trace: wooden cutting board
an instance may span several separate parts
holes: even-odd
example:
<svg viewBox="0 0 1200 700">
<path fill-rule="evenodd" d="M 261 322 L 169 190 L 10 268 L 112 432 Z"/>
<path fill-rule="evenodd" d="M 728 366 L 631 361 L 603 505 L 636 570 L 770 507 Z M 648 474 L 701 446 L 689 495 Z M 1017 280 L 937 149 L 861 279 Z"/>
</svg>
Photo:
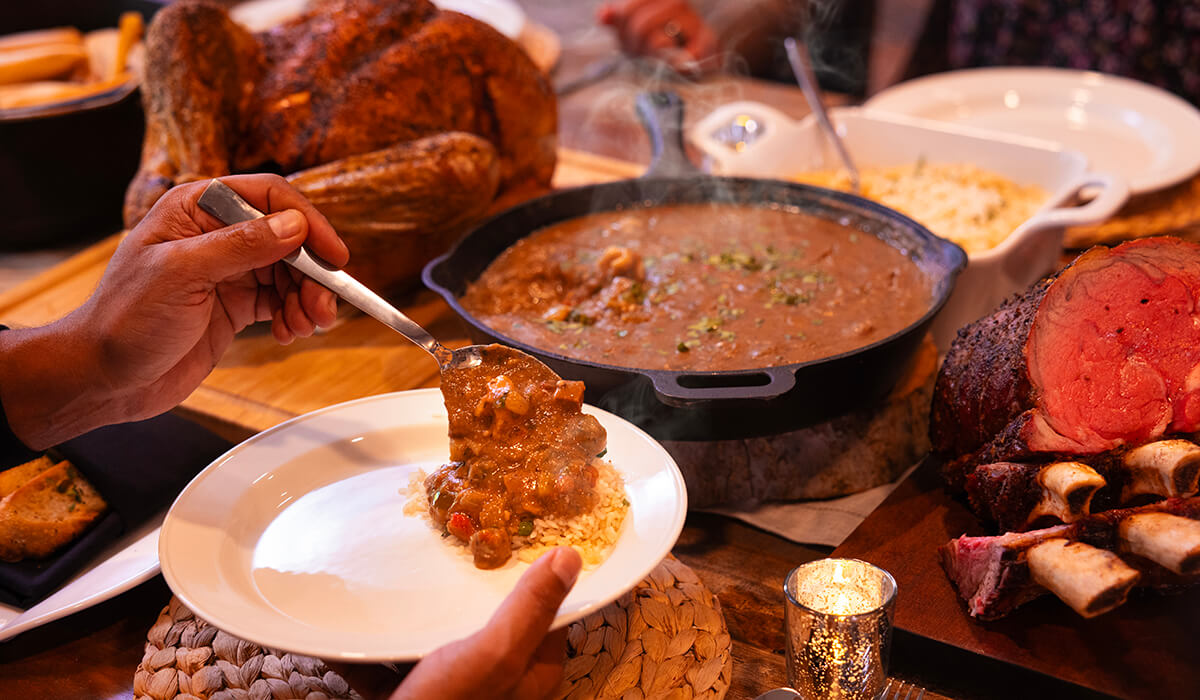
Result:
<svg viewBox="0 0 1200 700">
<path fill-rule="evenodd" d="M 344 307 L 335 327 L 282 348 L 276 343 L 263 323 L 240 334 L 215 370 L 182 405 L 183 412 L 236 441 L 288 419 L 328 405 L 375 394 L 437 385 L 437 366 L 426 353 L 380 323 Z M 0 323 L 15 327 L 40 325 L 59 318 L 80 305 L 93 291 L 121 237 L 119 233 L 96 244 L 33 279 L 0 295 Z M 562 148 L 552 186 L 564 188 L 637 176 L 645 166 Z M 442 299 L 426 290 L 396 301 L 407 314 L 448 345 L 459 346 L 468 343 L 460 322 Z"/>
<path fill-rule="evenodd" d="M 833 554 L 865 560 L 889 570 L 898 582 L 895 628 L 947 645 L 1029 669 L 1097 691 L 1128 698 L 1200 698 L 1200 590 L 1192 589 L 1176 595 L 1136 595 L 1116 611 L 1088 620 L 1079 617 L 1064 604 L 1049 595 L 1029 603 L 1001 620 L 986 622 L 971 619 L 938 562 L 936 548 L 961 534 L 980 535 L 987 533 L 965 504 L 947 495 L 935 466 L 926 460 Z"/>
</svg>

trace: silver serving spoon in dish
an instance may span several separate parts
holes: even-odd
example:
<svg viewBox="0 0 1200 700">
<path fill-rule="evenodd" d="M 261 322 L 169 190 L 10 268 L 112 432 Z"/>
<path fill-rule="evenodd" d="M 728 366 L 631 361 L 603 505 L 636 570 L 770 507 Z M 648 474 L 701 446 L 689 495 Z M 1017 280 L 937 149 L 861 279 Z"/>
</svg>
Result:
<svg viewBox="0 0 1200 700">
<path fill-rule="evenodd" d="M 436 360 L 443 375 L 452 370 L 479 366 L 484 360 L 485 350 L 489 356 L 489 361 L 495 361 L 499 346 L 472 345 L 455 350 L 445 347 L 423 328 L 391 304 L 347 273 L 332 267 L 312 254 L 304 247 L 300 247 L 282 260 L 327 288 L 360 310 L 395 330 L 431 354 Z M 205 189 L 198 201 L 199 207 L 225 224 L 229 225 L 264 217 L 263 213 L 254 208 L 232 189 L 214 178 Z M 505 349 L 537 362 L 534 358 L 511 348 Z"/>
<path fill-rule="evenodd" d="M 811 66 L 811 60 L 806 48 L 792 37 L 788 37 L 784 41 L 786 52 L 793 72 L 820 126 L 834 147 L 848 174 L 853 193 L 857 195 L 861 193 L 859 172 L 851 158 L 839 134 L 831 122 L 819 92 L 816 79 Z"/>
</svg>

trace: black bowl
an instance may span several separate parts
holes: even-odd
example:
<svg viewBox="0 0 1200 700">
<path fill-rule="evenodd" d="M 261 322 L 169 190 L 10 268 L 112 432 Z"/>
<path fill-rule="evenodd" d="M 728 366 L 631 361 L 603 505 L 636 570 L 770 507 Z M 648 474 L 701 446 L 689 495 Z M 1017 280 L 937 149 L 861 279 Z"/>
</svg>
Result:
<svg viewBox="0 0 1200 700">
<path fill-rule="evenodd" d="M 46 247 L 84 239 L 94 239 L 121 230 L 124 191 L 138 168 L 145 122 L 138 89 L 124 89 L 70 108 L 35 112 L 27 110 L 0 111 L 0 211 L 4 211 L 4 225 L 0 229 L 0 248 L 10 250 Z M 0 25 L 4 33 L 71 25 L 83 31 L 115 26 L 122 11 L 139 10 L 147 21 L 161 5 L 155 2 L 130 0 L 110 1 L 69 0 L 64 2 L 5 2 L 0 10 Z"/>
</svg>

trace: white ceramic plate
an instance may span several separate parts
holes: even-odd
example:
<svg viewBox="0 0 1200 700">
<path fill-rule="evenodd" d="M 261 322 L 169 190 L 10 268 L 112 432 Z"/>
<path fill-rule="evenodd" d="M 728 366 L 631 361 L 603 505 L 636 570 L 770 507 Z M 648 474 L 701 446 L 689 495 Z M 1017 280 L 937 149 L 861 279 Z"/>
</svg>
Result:
<svg viewBox="0 0 1200 700">
<path fill-rule="evenodd" d="M 177 596 L 203 619 L 236 636 L 267 646 L 320 657 L 357 661 L 411 660 L 480 629 L 528 566 L 513 560 L 497 571 L 476 570 L 464 549 L 450 545 L 421 516 L 404 516 L 405 490 L 414 469 L 435 469 L 448 455 L 447 421 L 440 390 L 430 389 L 382 395 L 340 404 L 296 418 L 239 444 L 200 473 L 184 490 L 169 511 L 161 531 L 159 553 L 165 579 Z M 686 493 L 680 471 L 663 447 L 633 425 L 600 409 L 585 406 L 608 430 L 608 458 L 624 478 L 631 509 L 612 554 L 598 568 L 584 572 L 561 608 L 554 626 L 562 626 L 602 607 L 643 579 L 673 547 L 686 515 Z"/>
<path fill-rule="evenodd" d="M 126 591 L 156 575 L 159 570 L 157 551 L 159 528 L 162 518 L 161 514 L 136 530 L 125 534 L 97 556 L 85 569 L 44 600 L 25 610 L 0 604 L 0 641 L 8 640 L 24 632 L 80 611 L 107 600 Z"/>
<path fill-rule="evenodd" d="M 1156 87 L 1141 82 L 1093 72 L 1047 68 L 983 68 L 936 74 L 896 85 L 877 94 L 864 105 L 870 109 L 972 125 L 1055 141 L 1086 154 L 1093 170 L 1121 175 L 1135 194 L 1156 190 L 1185 180 L 1200 170 L 1200 112 L 1187 102 Z"/>
</svg>

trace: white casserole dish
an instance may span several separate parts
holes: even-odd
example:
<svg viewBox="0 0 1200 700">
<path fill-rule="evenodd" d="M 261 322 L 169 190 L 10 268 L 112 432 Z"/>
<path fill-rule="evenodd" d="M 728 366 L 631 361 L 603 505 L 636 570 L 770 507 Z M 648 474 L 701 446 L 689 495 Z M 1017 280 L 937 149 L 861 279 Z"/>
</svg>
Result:
<svg viewBox="0 0 1200 700">
<path fill-rule="evenodd" d="M 1051 194 L 1038 210 L 994 248 L 969 255 L 968 267 L 959 277 L 953 294 L 934 322 L 932 332 L 939 349 L 946 350 L 960 327 L 990 312 L 1003 300 L 1058 267 L 1065 227 L 1099 222 L 1113 215 L 1128 198 L 1128 186 L 1118 176 L 1090 172 L 1086 156 L 1052 142 L 856 108 L 834 108 L 829 114 L 858 168 L 885 167 L 917 163 L 969 163 L 1024 185 L 1035 184 Z M 812 115 L 798 122 L 765 104 L 743 101 L 723 105 L 695 123 L 688 131 L 689 141 L 705 154 L 709 171 L 718 175 L 787 179 L 806 171 L 840 168 L 840 161 Z M 1084 189 L 1092 199 L 1079 207 L 1070 205 Z"/>
</svg>

